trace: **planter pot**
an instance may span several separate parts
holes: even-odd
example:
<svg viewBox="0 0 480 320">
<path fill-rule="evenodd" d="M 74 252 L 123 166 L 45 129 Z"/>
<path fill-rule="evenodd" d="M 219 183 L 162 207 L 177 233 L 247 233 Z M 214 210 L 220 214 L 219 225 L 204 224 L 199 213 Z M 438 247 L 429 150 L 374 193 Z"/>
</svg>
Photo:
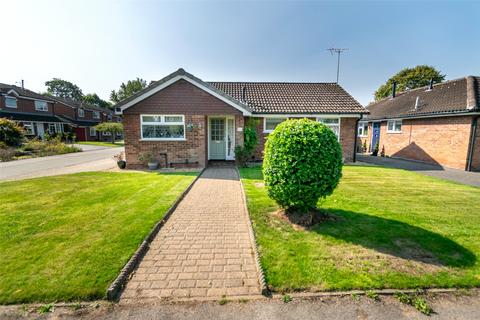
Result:
<svg viewBox="0 0 480 320">
<path fill-rule="evenodd" d="M 158 168 L 159 164 L 159 162 L 157 161 L 151 161 L 153 162 L 148 162 L 148 168 L 151 170 L 156 170 Z"/>
<path fill-rule="evenodd" d="M 120 169 L 125 169 L 126 165 L 126 161 L 122 160 L 118 161 L 117 160 L 117 164 Z"/>
</svg>

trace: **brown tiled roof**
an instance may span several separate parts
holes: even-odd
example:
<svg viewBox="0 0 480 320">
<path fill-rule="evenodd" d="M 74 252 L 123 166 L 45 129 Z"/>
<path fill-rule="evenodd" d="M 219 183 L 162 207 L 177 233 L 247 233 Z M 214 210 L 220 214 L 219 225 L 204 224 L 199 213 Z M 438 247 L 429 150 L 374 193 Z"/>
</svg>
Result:
<svg viewBox="0 0 480 320">
<path fill-rule="evenodd" d="M 478 111 L 480 99 L 480 78 L 470 76 L 433 85 L 433 90 L 428 90 L 428 86 L 404 92 L 398 93 L 394 99 L 390 97 L 371 104 L 367 108 L 371 113 L 365 118 L 372 120 L 395 118 L 401 118 L 430 115 L 451 114 Z M 418 107 L 415 108 L 417 97 L 419 102 Z"/>
<path fill-rule="evenodd" d="M 246 111 L 259 114 L 314 114 L 329 113 L 340 114 L 361 114 L 369 112 L 340 86 L 334 83 L 300 83 L 278 82 L 205 82 L 199 79 L 182 69 L 180 69 L 175 72 L 153 83 L 141 91 L 115 105 L 116 110 L 119 110 L 138 98 L 159 86 L 178 76 L 187 77 L 237 105 L 241 106 Z M 245 86 L 245 97 L 242 97 L 242 91 Z"/>
<path fill-rule="evenodd" d="M 45 96 L 24 88 L 13 85 L 6 84 L 0 83 L 0 92 L 1 94 L 5 94 L 9 91 L 13 89 L 16 92 L 21 96 L 30 98 L 43 100 L 52 101 L 52 100 L 49 96 Z"/>
<path fill-rule="evenodd" d="M 113 114 L 113 111 L 108 109 L 103 108 L 92 105 L 79 101 L 68 98 L 60 97 L 51 97 L 52 100 L 62 103 L 75 108 L 81 108 L 93 110 L 103 112 L 109 114 Z"/>
<path fill-rule="evenodd" d="M 243 101 L 249 105 L 254 113 L 295 114 L 295 113 L 304 114 L 333 113 L 352 114 L 367 113 L 366 109 L 341 87 L 335 83 L 299 83 L 277 82 L 207 82 L 211 85 L 239 101 Z M 243 89 L 245 93 L 245 97 L 241 97 Z"/>
</svg>

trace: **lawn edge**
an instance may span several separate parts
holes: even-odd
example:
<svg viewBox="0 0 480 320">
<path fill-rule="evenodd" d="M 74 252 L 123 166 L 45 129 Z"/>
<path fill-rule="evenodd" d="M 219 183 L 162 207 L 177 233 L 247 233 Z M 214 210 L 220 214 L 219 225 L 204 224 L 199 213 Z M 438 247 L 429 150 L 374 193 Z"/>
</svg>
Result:
<svg viewBox="0 0 480 320">
<path fill-rule="evenodd" d="M 241 186 L 241 193 L 244 210 L 246 216 L 249 233 L 250 242 L 253 250 L 255 263 L 257 270 L 262 295 L 266 296 L 270 296 L 270 292 L 266 284 L 264 273 L 260 261 L 260 256 L 258 250 L 258 244 L 256 240 L 255 234 L 252 223 L 250 218 L 250 214 L 248 210 L 246 194 L 245 195 L 244 186 L 240 172 L 237 166 L 235 167 Z"/>
<path fill-rule="evenodd" d="M 175 210 L 180 202 L 191 189 L 197 180 L 198 180 L 205 170 L 205 168 L 203 168 L 196 177 L 182 193 L 177 198 L 170 208 L 167 211 L 163 218 L 158 221 L 153 228 L 145 238 L 132 256 L 122 269 L 119 274 L 106 291 L 107 300 L 112 301 L 116 301 L 120 295 L 129 279 L 130 275 L 136 268 L 149 248 L 149 246 L 162 227 Z"/>
</svg>

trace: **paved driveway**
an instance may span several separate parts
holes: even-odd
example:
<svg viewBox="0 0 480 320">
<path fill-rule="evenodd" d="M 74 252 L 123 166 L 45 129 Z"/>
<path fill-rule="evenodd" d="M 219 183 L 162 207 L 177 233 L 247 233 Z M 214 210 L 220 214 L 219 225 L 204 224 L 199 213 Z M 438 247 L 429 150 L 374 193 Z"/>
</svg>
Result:
<svg viewBox="0 0 480 320">
<path fill-rule="evenodd" d="M 427 164 L 419 162 L 391 158 L 362 155 L 357 154 L 357 161 L 365 163 L 378 165 L 393 168 L 395 168 L 413 171 L 430 176 L 444 179 L 468 185 L 480 187 L 480 172 L 469 172 L 462 170 L 447 168 L 436 165 Z"/>
<path fill-rule="evenodd" d="M 196 182 L 151 243 L 149 249 L 127 285 L 120 302 L 129 303 L 159 302 L 162 298 L 196 298 L 249 295 L 259 295 L 261 291 L 258 272 L 253 251 L 247 211 L 242 192 L 242 186 L 235 168 L 229 167 L 211 167 L 206 170 Z"/>
<path fill-rule="evenodd" d="M 112 156 L 121 152 L 124 148 L 117 147 L 113 148 L 92 146 L 79 146 L 86 151 L 77 153 L 73 153 L 62 155 L 36 158 L 0 163 L 0 180 L 18 180 L 36 177 L 91 171 L 100 171 L 115 168 L 116 164 Z"/>
</svg>

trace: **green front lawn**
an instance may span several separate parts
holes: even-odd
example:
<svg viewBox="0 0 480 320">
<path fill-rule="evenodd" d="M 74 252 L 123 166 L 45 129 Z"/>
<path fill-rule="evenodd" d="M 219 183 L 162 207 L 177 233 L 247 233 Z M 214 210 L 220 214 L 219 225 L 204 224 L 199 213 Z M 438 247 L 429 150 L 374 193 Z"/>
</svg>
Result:
<svg viewBox="0 0 480 320">
<path fill-rule="evenodd" d="M 105 146 L 103 147 L 122 147 L 124 146 L 124 142 L 122 139 L 121 141 L 117 141 L 114 143 L 110 142 L 98 141 L 82 141 L 76 142 L 77 144 L 84 145 Z"/>
<path fill-rule="evenodd" d="M 320 205 L 339 219 L 335 221 L 325 222 L 308 230 L 296 230 L 287 222 L 272 214 L 279 208 L 267 195 L 263 183 L 260 167 L 242 169 L 241 174 L 248 201 L 248 207 L 259 246 L 261 261 L 268 285 L 275 290 L 335 290 L 381 288 L 448 287 L 467 287 L 480 286 L 480 188 L 470 187 L 401 170 L 362 166 L 344 166 L 342 181 L 337 190 Z"/>
<path fill-rule="evenodd" d="M 103 298 L 105 291 L 157 221 L 161 219 L 175 200 L 193 180 L 197 173 L 179 173 L 167 174 L 145 173 L 108 173 L 93 172 L 0 183 L 0 304 L 28 302 Z"/>
</svg>

